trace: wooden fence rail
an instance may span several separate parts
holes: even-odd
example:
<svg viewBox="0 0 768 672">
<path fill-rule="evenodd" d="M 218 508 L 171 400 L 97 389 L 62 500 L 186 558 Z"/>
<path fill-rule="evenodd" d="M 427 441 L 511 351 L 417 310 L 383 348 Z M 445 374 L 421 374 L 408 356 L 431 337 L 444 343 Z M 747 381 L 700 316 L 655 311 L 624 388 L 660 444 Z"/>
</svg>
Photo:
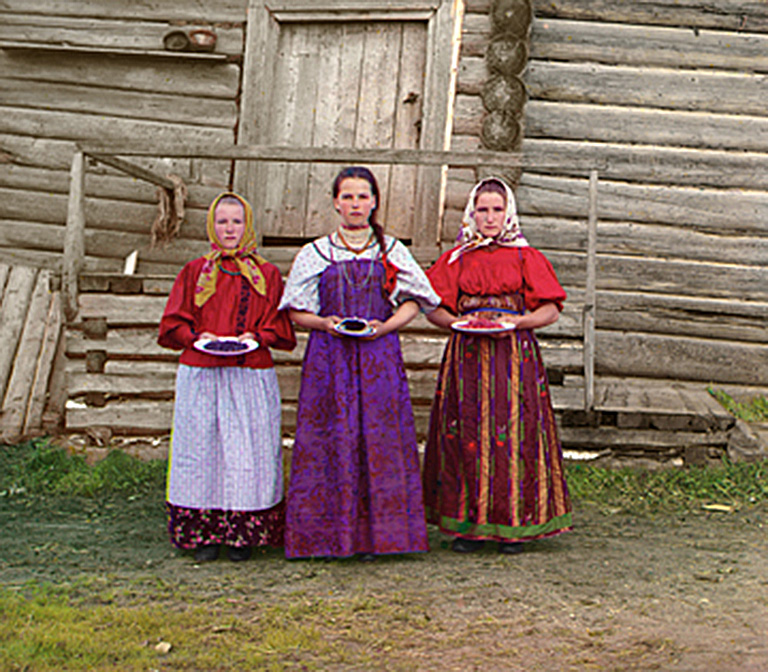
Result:
<svg viewBox="0 0 768 672">
<path fill-rule="evenodd" d="M 152 147 L 135 144 L 81 145 L 72 160 L 68 209 L 63 260 L 63 295 L 67 319 L 72 323 L 78 315 L 78 284 L 85 258 L 85 176 L 88 156 L 136 178 L 167 188 L 173 187 L 167 178 L 116 156 L 158 156 L 178 158 L 318 163 L 379 164 L 474 168 L 497 168 L 502 169 L 556 166 L 566 162 L 576 172 L 589 174 L 586 290 L 582 317 L 583 335 L 584 410 L 591 411 L 594 405 L 596 275 L 598 171 L 592 160 L 585 161 L 576 154 L 566 156 L 505 153 L 486 151 L 469 152 L 309 147 L 243 146 L 182 146 Z"/>
</svg>

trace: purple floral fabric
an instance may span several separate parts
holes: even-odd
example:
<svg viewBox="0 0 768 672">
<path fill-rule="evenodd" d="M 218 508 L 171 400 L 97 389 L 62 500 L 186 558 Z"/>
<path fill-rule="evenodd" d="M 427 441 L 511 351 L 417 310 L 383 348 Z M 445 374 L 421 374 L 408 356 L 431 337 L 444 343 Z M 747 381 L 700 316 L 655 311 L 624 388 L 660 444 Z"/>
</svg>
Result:
<svg viewBox="0 0 768 672">
<path fill-rule="evenodd" d="M 166 503 L 169 519 L 169 530 L 172 543 L 179 548 L 186 549 L 196 548 L 203 545 L 220 544 L 237 547 L 254 546 L 282 546 L 285 528 L 285 500 L 268 509 L 259 511 L 226 511 L 214 509 L 194 509 Z"/>
<path fill-rule="evenodd" d="M 293 452 L 287 510 L 285 546 L 287 558 L 321 556 L 344 557 L 359 553 L 402 553 L 428 550 L 416 439 L 408 387 L 398 336 L 396 332 L 370 342 L 351 337 L 339 338 L 313 330 L 305 355 L 299 399 L 296 439 Z M 382 289 L 383 265 L 365 260 L 334 262 L 322 273 L 319 286 L 322 315 L 352 316 L 385 320 L 393 311 Z"/>
</svg>

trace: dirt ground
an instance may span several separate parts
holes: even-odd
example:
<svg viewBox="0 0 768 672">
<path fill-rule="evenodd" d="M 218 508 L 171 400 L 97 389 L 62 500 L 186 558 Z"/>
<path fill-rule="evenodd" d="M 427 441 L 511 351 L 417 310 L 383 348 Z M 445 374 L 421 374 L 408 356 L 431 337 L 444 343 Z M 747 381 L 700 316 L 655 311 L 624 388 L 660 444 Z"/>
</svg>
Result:
<svg viewBox="0 0 768 672">
<path fill-rule="evenodd" d="M 180 608 L 210 600 L 226 604 L 235 617 L 254 604 L 288 604 L 297 600 L 370 599 L 394 604 L 416 626 L 381 648 L 380 665 L 364 669 L 417 670 L 768 670 L 768 510 L 639 517 L 590 505 L 576 506 L 574 531 L 556 538 L 527 544 L 522 556 L 500 556 L 492 544 L 476 555 L 459 555 L 450 551 L 447 538 L 431 530 L 431 553 L 417 556 L 380 558 L 372 564 L 351 560 L 286 562 L 279 550 L 264 551 L 246 563 L 219 562 L 197 566 L 190 554 L 173 550 L 167 541 L 162 503 L 155 496 L 101 500 L 54 498 L 41 501 L 0 497 L 0 586 L 17 587 L 33 582 L 70 583 L 80 581 L 158 595 L 161 586 L 164 604 Z M 286 660 L 280 669 L 308 669 Z"/>
</svg>

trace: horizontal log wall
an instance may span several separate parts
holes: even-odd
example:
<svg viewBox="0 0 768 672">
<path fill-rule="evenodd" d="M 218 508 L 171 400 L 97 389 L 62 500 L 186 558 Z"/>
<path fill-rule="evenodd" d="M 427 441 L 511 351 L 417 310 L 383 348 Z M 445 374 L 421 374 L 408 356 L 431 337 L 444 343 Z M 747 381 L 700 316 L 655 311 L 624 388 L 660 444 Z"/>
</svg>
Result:
<svg viewBox="0 0 768 672">
<path fill-rule="evenodd" d="M 76 142 L 104 142 L 137 139 L 143 142 L 234 143 L 236 134 L 247 1 L 203 2 L 152 0 L 142 3 L 77 0 L 62 2 L 7 0 L 0 7 L 0 261 L 60 269 L 71 160 Z M 163 176 L 177 174 L 189 188 L 187 215 L 178 244 L 166 249 L 150 249 L 150 230 L 158 211 L 157 187 L 92 161 L 86 178 L 87 208 L 86 270 L 121 271 L 126 255 L 138 249 L 138 273 L 177 272 L 183 262 L 205 250 L 204 212 L 212 197 L 231 183 L 231 161 L 144 159 L 137 162 Z M 218 35 L 215 52 L 164 52 L 163 37 L 173 30 L 211 29 Z"/>
<path fill-rule="evenodd" d="M 768 112 L 764 103 L 768 80 L 768 4 L 754 1 L 668 0 L 628 3 L 610 0 L 533 0 L 534 17 L 524 80 L 526 88 L 523 152 L 540 157 L 571 154 L 599 169 L 597 290 L 597 374 L 739 383 L 768 388 L 768 160 Z M 523 172 L 517 191 L 523 229 L 531 243 L 545 251 L 568 288 L 583 286 L 573 272 L 584 262 L 588 185 L 582 168 L 553 160 L 552 165 Z M 466 9 L 456 97 L 453 147 L 477 149 L 486 113 L 482 95 L 490 75 L 487 60 L 493 10 L 524 7 L 524 1 L 469 0 Z M 455 236 L 474 175 L 471 171 L 450 171 L 442 239 L 447 243 Z"/>
<path fill-rule="evenodd" d="M 68 369 L 66 425 L 69 431 L 82 431 L 89 427 L 103 425 L 118 433 L 168 433 L 170 426 L 178 353 L 157 346 L 158 326 L 172 281 L 169 277 L 144 278 L 103 275 L 84 275 L 81 279 L 80 309 L 77 321 L 67 326 L 66 339 Z M 576 296 L 561 319 L 543 334 L 542 345 L 549 368 L 555 406 L 558 413 L 584 408 L 581 304 Z M 424 439 L 439 366 L 447 336 L 420 316 L 400 334 L 419 436 Z M 299 331 L 297 348 L 292 352 L 273 351 L 283 402 L 283 425 L 286 432 L 293 433 L 299 389 L 301 364 L 308 337 L 307 332 Z M 296 249 L 274 250 L 272 260 L 286 273 Z"/>
</svg>

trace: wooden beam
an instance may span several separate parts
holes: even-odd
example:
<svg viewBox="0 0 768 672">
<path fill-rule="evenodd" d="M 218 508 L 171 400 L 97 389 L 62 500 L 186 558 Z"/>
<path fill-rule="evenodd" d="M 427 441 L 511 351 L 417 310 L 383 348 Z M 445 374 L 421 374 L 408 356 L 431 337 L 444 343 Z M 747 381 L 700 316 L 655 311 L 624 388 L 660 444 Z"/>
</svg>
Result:
<svg viewBox="0 0 768 672">
<path fill-rule="evenodd" d="M 137 165 L 116 157 L 102 154 L 89 154 L 90 157 L 106 165 L 108 165 L 132 176 L 152 183 L 167 189 L 173 190 L 175 187 L 174 183 L 169 179 Z"/>
<path fill-rule="evenodd" d="M 584 405 L 587 412 L 593 411 L 594 399 L 595 333 L 596 299 L 596 261 L 597 239 L 597 211 L 598 177 L 597 171 L 593 170 L 590 174 L 589 183 L 589 199 L 587 235 L 587 254 L 586 281 L 584 305 L 584 344 L 583 348 L 585 385 L 584 390 Z"/>
<path fill-rule="evenodd" d="M 78 276 L 84 265 L 85 249 L 85 155 L 80 151 L 76 151 L 73 156 L 70 177 L 70 187 L 63 259 L 63 286 L 65 314 L 69 321 L 76 317 L 78 309 Z"/>
<path fill-rule="evenodd" d="M 89 155 L 157 156 L 176 158 L 267 161 L 306 163 L 354 163 L 465 167 L 474 168 L 482 166 L 493 167 L 556 167 L 566 160 L 570 165 L 581 166 L 585 174 L 595 166 L 590 162 L 581 161 L 578 151 L 565 155 L 524 155 L 512 153 L 486 151 L 468 152 L 404 149 L 374 149 L 319 147 L 299 147 L 252 145 L 216 145 L 164 144 L 144 145 L 136 143 L 94 144 L 84 143 L 79 146 L 83 152 Z"/>
</svg>

